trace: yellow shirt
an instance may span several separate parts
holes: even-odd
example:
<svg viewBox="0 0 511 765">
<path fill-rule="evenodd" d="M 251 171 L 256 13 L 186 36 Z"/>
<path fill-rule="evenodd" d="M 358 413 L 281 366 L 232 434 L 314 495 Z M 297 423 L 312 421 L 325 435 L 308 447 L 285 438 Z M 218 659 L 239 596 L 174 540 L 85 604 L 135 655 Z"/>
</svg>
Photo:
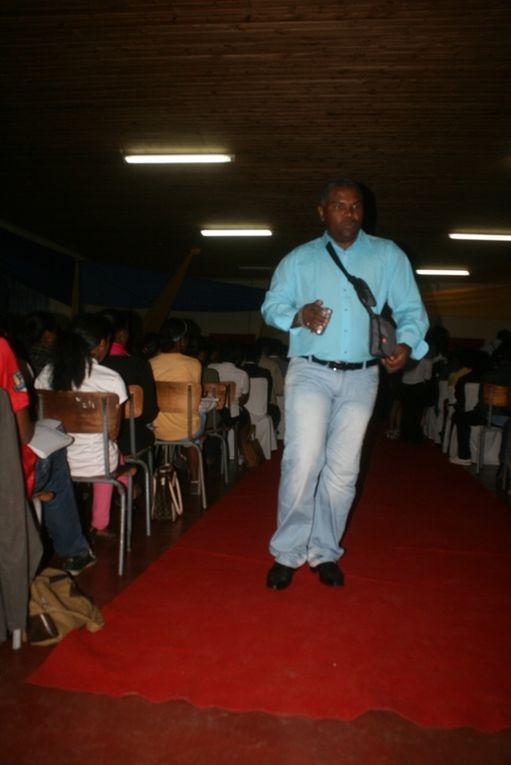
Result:
<svg viewBox="0 0 511 765">
<path fill-rule="evenodd" d="M 178 353 L 161 353 L 150 360 L 155 381 L 180 382 L 191 382 L 200 383 L 202 371 L 201 364 L 197 359 Z M 179 440 L 188 437 L 187 418 L 185 413 L 159 413 L 153 423 L 157 440 Z M 192 415 L 192 433 L 197 432 L 199 425 L 199 413 Z"/>
</svg>

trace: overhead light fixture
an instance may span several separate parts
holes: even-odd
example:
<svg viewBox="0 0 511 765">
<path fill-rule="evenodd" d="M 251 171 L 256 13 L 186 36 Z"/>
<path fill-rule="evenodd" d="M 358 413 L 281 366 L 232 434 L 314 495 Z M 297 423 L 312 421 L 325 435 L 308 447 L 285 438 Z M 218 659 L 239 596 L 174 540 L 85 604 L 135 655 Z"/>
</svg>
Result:
<svg viewBox="0 0 511 765">
<path fill-rule="evenodd" d="M 177 153 L 175 154 L 147 154 L 125 155 L 124 160 L 129 164 L 208 164 L 229 163 L 234 160 L 234 155 L 222 154 L 181 154 Z"/>
<path fill-rule="evenodd" d="M 492 234 L 450 233 L 448 238 L 459 240 L 489 241 L 511 241 L 511 234 Z"/>
<path fill-rule="evenodd" d="M 416 269 L 416 274 L 424 276 L 470 276 L 470 271 L 463 269 Z"/>
<path fill-rule="evenodd" d="M 255 228 L 251 229 L 231 228 L 223 229 L 218 228 L 218 229 L 201 229 L 201 235 L 205 237 L 267 237 L 272 236 L 272 230 L 265 228 Z"/>
</svg>

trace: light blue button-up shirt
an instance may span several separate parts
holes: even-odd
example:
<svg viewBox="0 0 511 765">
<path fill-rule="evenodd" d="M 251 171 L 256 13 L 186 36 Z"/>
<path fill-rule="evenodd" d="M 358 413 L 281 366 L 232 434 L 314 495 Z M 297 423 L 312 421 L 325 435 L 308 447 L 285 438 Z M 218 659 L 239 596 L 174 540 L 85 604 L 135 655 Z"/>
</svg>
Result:
<svg viewBox="0 0 511 765">
<path fill-rule="evenodd" d="M 369 349 L 369 318 L 354 289 L 327 252 L 326 244 L 330 241 L 349 274 L 365 279 L 378 303 L 373 309 L 378 314 L 387 302 L 397 326 L 397 343 L 405 343 L 411 347 L 411 357 L 421 359 L 429 349 L 424 337 L 428 327 L 427 315 L 420 296 L 409 260 L 399 247 L 392 241 L 368 235 L 361 230 L 353 244 L 346 250 L 339 247 L 326 232 L 321 237 L 304 244 L 291 251 L 278 265 L 262 306 L 262 313 L 266 323 L 281 330 L 290 332 L 289 357 L 313 355 L 324 360 L 359 362 L 372 359 Z M 317 335 L 304 328 L 291 328 L 294 317 L 301 306 L 321 299 L 324 306 L 333 309 L 330 321 L 322 335 Z"/>
</svg>

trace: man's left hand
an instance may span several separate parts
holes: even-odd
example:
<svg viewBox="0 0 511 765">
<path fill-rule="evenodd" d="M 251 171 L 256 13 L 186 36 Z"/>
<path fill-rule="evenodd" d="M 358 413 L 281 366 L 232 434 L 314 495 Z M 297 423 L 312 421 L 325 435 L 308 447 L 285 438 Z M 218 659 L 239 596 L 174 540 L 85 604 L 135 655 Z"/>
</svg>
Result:
<svg viewBox="0 0 511 765">
<path fill-rule="evenodd" d="M 390 356 L 382 359 L 382 364 L 385 368 L 387 372 L 391 374 L 396 372 L 403 368 L 409 357 L 411 349 L 407 344 L 401 343 L 395 346 L 394 353 Z"/>
</svg>

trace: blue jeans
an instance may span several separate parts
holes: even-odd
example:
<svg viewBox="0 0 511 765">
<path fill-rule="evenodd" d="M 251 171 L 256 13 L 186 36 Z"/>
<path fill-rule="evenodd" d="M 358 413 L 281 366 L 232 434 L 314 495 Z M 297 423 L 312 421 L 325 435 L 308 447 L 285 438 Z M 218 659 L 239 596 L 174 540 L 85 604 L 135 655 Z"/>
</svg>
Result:
<svg viewBox="0 0 511 765">
<path fill-rule="evenodd" d="M 376 398 L 379 376 L 378 365 L 362 370 L 334 371 L 306 359 L 295 358 L 290 361 L 285 384 L 285 444 L 280 479 L 277 529 L 270 542 L 270 552 L 279 563 L 296 568 L 307 561 L 312 567 L 328 561 L 337 561 L 344 552 L 340 545 L 350 508 L 354 499 L 363 441 Z"/>
<path fill-rule="evenodd" d="M 38 458 L 35 467 L 35 491 L 45 490 L 54 492 L 54 498 L 47 502 L 43 503 L 43 521 L 52 540 L 55 553 L 60 557 L 75 556 L 89 551 L 89 545 L 83 533 L 73 487 L 66 458 L 66 449 L 60 449 L 45 459 Z"/>
</svg>

